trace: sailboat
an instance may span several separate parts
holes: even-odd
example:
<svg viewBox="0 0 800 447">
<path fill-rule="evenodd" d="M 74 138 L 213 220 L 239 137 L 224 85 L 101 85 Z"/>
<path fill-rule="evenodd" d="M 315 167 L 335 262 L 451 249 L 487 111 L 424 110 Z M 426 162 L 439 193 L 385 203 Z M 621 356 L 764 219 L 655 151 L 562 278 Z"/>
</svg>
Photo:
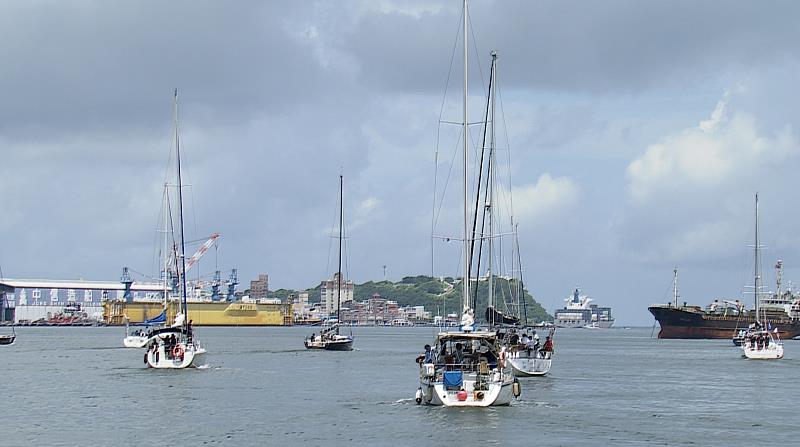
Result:
<svg viewBox="0 0 800 447">
<path fill-rule="evenodd" d="M 180 250 L 177 254 L 176 260 L 180 279 L 181 311 L 175 318 L 175 325 L 151 331 L 149 338 L 145 346 L 146 351 L 144 360 L 148 367 L 162 369 L 181 369 L 189 367 L 196 367 L 202 364 L 207 350 L 199 344 L 194 336 L 191 320 L 187 321 L 188 311 L 186 276 L 185 244 L 183 211 L 180 146 L 178 119 L 178 96 L 176 88 L 174 92 L 174 113 L 177 187 L 180 240 Z"/>
<path fill-rule="evenodd" d="M 16 335 L 14 327 L 13 320 L 11 326 L 12 330 L 12 334 L 4 334 L 0 335 L 0 345 L 10 345 L 14 343 L 16 339 Z M 5 322 L 5 314 L 7 301 L 4 292 L 0 292 L 2 295 L 2 306 L 0 306 L 0 322 Z"/>
<path fill-rule="evenodd" d="M 515 375 L 525 377 L 546 375 L 551 369 L 553 352 L 552 347 L 555 328 L 551 328 L 546 343 L 547 349 L 534 346 L 533 338 L 538 336 L 533 328 L 527 328 L 527 315 L 522 314 L 524 302 L 524 292 L 522 279 L 521 256 L 519 250 L 518 224 L 514 222 L 512 209 L 511 225 L 515 248 L 512 252 L 512 267 L 516 262 L 518 277 L 514 283 L 515 291 L 509 290 L 513 303 L 504 302 L 511 314 L 505 314 L 496 308 L 496 301 L 501 301 L 495 295 L 494 271 L 495 253 L 494 245 L 495 239 L 501 236 L 495 223 L 497 213 L 495 209 L 498 202 L 495 190 L 497 164 L 496 157 L 496 138 L 497 54 L 493 50 L 492 55 L 489 95 L 491 100 L 486 122 L 490 125 L 489 154 L 484 205 L 484 221 L 488 217 L 488 233 L 485 238 L 488 243 L 488 304 L 485 315 L 490 327 L 496 329 L 502 345 L 507 350 L 508 362 Z M 479 234 L 484 235 L 483 227 Z M 480 265 L 480 255 L 477 263 Z"/>
<path fill-rule="evenodd" d="M 171 211 L 169 201 L 169 186 L 166 182 L 164 186 L 163 203 L 164 225 L 162 230 L 164 237 L 164 246 L 162 250 L 162 258 L 164 263 L 162 269 L 163 291 L 162 289 L 163 305 L 162 312 L 154 318 L 148 319 L 141 323 L 131 327 L 128 315 L 124 315 L 126 336 L 123 340 L 123 346 L 127 348 L 142 348 L 148 343 L 155 329 L 160 329 L 166 326 L 168 301 L 170 286 L 169 282 L 172 276 L 170 268 L 170 258 L 169 254 L 175 250 L 170 247 L 174 245 L 174 233 L 171 229 Z"/>
<path fill-rule="evenodd" d="M 420 385 L 416 394 L 416 402 L 448 407 L 481 407 L 509 405 L 512 398 L 520 395 L 520 386 L 507 362 L 507 352 L 502 348 L 496 330 L 476 330 L 470 292 L 471 288 L 471 257 L 473 237 L 469 230 L 470 215 L 468 198 L 469 178 L 469 150 L 467 81 L 468 65 L 468 0 L 464 0 L 463 15 L 464 61 L 464 83 L 462 135 L 463 145 L 463 178 L 464 182 L 463 199 L 464 214 L 463 243 L 462 313 L 460 330 L 439 332 L 433 346 L 419 362 Z"/>
<path fill-rule="evenodd" d="M 744 335 L 741 345 L 743 352 L 743 357 L 750 359 L 757 359 L 766 360 L 783 358 L 784 352 L 783 345 L 779 337 L 779 333 L 776 326 L 774 332 L 769 330 L 769 324 L 766 320 L 766 314 L 761 313 L 760 297 L 759 290 L 760 268 L 759 250 L 760 252 L 758 226 L 759 217 L 758 198 L 756 193 L 755 200 L 756 217 L 755 222 L 754 276 L 754 287 L 756 322 L 752 323 Z"/>
<path fill-rule="evenodd" d="M 304 340 L 304 344 L 307 349 L 321 349 L 335 351 L 348 351 L 353 349 L 353 337 L 352 332 L 348 335 L 341 334 L 340 330 L 341 324 L 341 303 L 342 273 L 342 251 L 343 229 L 343 176 L 339 175 L 339 188 L 340 196 L 339 223 L 338 268 L 335 278 L 337 285 L 336 293 L 337 311 L 337 315 L 336 322 L 322 330 L 319 335 L 313 334 Z"/>
</svg>

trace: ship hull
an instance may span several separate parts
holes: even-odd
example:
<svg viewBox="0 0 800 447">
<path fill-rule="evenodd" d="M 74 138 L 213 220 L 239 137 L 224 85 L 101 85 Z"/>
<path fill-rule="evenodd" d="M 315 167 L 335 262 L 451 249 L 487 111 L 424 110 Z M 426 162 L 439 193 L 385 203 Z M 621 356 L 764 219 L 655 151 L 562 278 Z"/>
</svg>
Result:
<svg viewBox="0 0 800 447">
<path fill-rule="evenodd" d="M 661 327 L 657 338 L 676 339 L 732 339 L 738 329 L 747 328 L 749 324 L 756 322 L 754 312 L 748 312 L 741 315 L 723 315 L 713 314 L 697 310 L 670 306 L 652 306 L 648 308 Z M 769 316 L 767 320 L 773 327 L 778 328 L 781 338 L 792 338 L 800 335 L 800 321 L 792 321 L 787 318 L 777 316 L 773 318 Z"/>
<path fill-rule="evenodd" d="M 192 321 L 194 326 L 283 326 L 292 324 L 292 315 L 290 306 L 285 304 L 246 303 L 242 302 L 190 302 L 188 313 L 188 319 Z M 164 303 L 150 302 L 105 301 L 104 306 L 104 320 L 110 325 L 125 325 L 126 317 L 130 324 L 140 324 L 147 320 L 159 315 L 164 311 Z M 167 307 L 166 321 L 173 321 L 176 314 L 180 312 L 179 301 L 170 301 Z"/>
</svg>

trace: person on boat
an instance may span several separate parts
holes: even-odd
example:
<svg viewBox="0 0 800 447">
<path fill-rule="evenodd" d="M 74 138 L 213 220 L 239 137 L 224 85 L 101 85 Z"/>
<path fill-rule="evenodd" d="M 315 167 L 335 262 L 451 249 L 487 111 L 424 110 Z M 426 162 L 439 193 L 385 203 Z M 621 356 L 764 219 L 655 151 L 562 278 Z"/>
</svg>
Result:
<svg viewBox="0 0 800 447">
<path fill-rule="evenodd" d="M 191 343 L 192 339 L 192 325 L 193 321 L 191 320 L 190 319 L 187 325 L 187 338 L 189 343 Z"/>
<path fill-rule="evenodd" d="M 509 340 L 510 345 L 517 345 L 519 342 L 519 337 L 517 333 L 515 332 L 513 332 L 510 337 L 510 342 Z"/>
<path fill-rule="evenodd" d="M 424 363 L 433 363 L 434 359 L 434 353 L 429 344 L 426 344 L 424 347 L 425 352 L 424 355 L 424 360 L 423 358 Z"/>
<path fill-rule="evenodd" d="M 316 335 L 317 334 L 313 333 L 312 334 L 310 337 L 310 341 L 313 342 L 315 341 L 315 337 Z"/>
<path fill-rule="evenodd" d="M 544 344 L 540 352 L 541 352 L 543 358 L 547 358 L 549 352 L 550 354 L 553 350 L 553 343 L 550 336 L 547 336 Z"/>
<path fill-rule="evenodd" d="M 530 339 L 527 333 L 524 333 L 522 337 L 520 343 L 523 345 L 527 346 L 530 341 Z"/>
<path fill-rule="evenodd" d="M 455 363 L 458 364 L 462 364 L 464 360 L 463 346 L 460 342 L 455 344 Z"/>
</svg>

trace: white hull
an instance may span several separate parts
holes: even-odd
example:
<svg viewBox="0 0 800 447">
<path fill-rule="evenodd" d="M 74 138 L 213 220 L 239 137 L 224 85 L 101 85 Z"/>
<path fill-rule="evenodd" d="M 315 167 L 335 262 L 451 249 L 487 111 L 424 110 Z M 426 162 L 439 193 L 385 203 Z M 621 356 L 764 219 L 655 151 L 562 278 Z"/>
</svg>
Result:
<svg viewBox="0 0 800 447">
<path fill-rule="evenodd" d="M 751 359 L 764 360 L 779 359 L 783 358 L 784 352 L 782 344 L 774 343 L 767 347 L 760 349 L 755 349 L 743 343 L 743 353 L 744 357 Z"/>
<path fill-rule="evenodd" d="M 145 347 L 149 340 L 149 337 L 139 336 L 135 336 L 131 335 L 124 338 L 123 343 L 124 347 L 129 348 L 141 348 Z"/>
<path fill-rule="evenodd" d="M 741 345 L 744 357 L 750 359 L 764 360 L 779 359 L 783 358 L 784 351 L 783 346 L 779 339 L 776 340 L 772 333 L 765 330 L 758 330 L 746 333 L 743 337 L 743 342 Z"/>
<path fill-rule="evenodd" d="M 579 328 L 602 329 L 606 329 L 611 328 L 614 324 L 616 320 L 603 320 L 598 322 L 594 322 L 585 320 L 556 320 L 555 325 L 560 328 Z"/>
<path fill-rule="evenodd" d="M 462 400 L 458 396 L 459 390 L 447 389 L 442 381 L 431 377 L 421 377 L 422 401 L 430 405 L 452 407 L 481 407 L 510 405 L 513 398 L 513 390 L 514 378 L 513 374 L 494 372 L 484 381 L 488 389 L 484 390 L 475 390 L 476 378 L 476 373 L 465 373 L 463 377 L 462 389 L 466 392 L 466 398 Z"/>
<path fill-rule="evenodd" d="M 155 349 L 149 349 L 145 355 L 145 360 L 149 368 L 164 369 L 182 369 L 190 367 L 197 367 L 205 364 L 205 357 L 206 351 L 204 348 L 190 344 L 184 351 L 182 356 L 175 356 L 172 352 L 168 353 L 165 352 L 165 345 L 161 344 Z"/>
<path fill-rule="evenodd" d="M 519 352 L 512 352 L 509 357 L 508 362 L 514 371 L 514 374 L 519 377 L 525 377 L 544 376 L 550 372 L 552 361 L 552 357 L 548 355 L 547 358 L 539 358 L 534 351 L 529 355 L 524 351 Z"/>
</svg>

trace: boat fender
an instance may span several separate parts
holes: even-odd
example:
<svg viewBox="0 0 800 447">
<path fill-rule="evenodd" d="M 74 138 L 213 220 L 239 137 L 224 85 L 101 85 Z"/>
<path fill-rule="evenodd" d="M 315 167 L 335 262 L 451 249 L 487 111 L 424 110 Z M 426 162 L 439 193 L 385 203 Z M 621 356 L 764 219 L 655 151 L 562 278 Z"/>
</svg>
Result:
<svg viewBox="0 0 800 447">
<path fill-rule="evenodd" d="M 518 398 L 521 394 L 521 385 L 518 379 L 516 377 L 512 385 L 512 392 L 515 398 Z"/>
<path fill-rule="evenodd" d="M 483 400 L 485 396 L 484 392 L 482 391 L 478 391 L 475 396 L 477 400 Z"/>
<path fill-rule="evenodd" d="M 458 401 L 466 401 L 467 399 L 468 394 L 467 393 L 465 390 L 462 389 L 458 391 L 457 396 Z"/>
<path fill-rule="evenodd" d="M 418 405 L 421 404 L 423 396 L 423 392 L 421 387 L 420 386 L 416 392 L 415 399 L 415 401 Z"/>
<path fill-rule="evenodd" d="M 184 345 L 179 344 L 174 347 L 172 351 L 173 357 L 178 358 L 182 358 L 184 354 L 185 350 L 183 346 Z"/>
<path fill-rule="evenodd" d="M 147 364 L 147 362 L 148 352 L 145 352 L 144 357 L 144 363 Z"/>
</svg>

